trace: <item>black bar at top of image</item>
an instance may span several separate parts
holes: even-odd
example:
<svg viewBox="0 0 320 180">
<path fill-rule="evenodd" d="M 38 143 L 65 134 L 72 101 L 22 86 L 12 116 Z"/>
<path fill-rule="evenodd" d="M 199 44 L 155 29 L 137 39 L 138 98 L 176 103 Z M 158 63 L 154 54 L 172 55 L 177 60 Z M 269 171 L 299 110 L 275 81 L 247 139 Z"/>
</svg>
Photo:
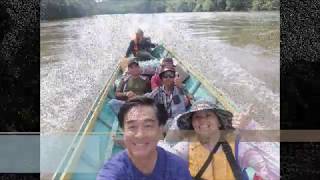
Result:
<svg viewBox="0 0 320 180">
<path fill-rule="evenodd" d="M 0 132 L 40 132 L 40 73 L 40 17 L 39 0 L 18 1 L 10 0 L 0 0 Z M 0 174 L 0 180 L 21 179 L 21 180 L 30 179 L 40 179 L 40 173 L 20 174 L 15 174 L 11 173 L 5 174 Z M 40 155 L 40 146 L 38 152 L 33 152 Z M 0 146 L 5 146 L 3 143 Z M 35 167 L 41 167 L 39 165 Z"/>
<path fill-rule="evenodd" d="M 316 0 L 305 1 L 295 0 L 281 0 L 280 12 L 281 30 L 281 41 L 280 45 L 281 49 L 280 53 L 281 61 L 280 77 L 281 81 L 280 91 L 281 99 L 281 130 L 298 129 L 320 129 L 318 125 L 319 118 L 320 96 L 320 67 L 319 59 L 320 45 L 319 41 L 320 37 L 319 20 L 320 1 Z M 291 143 L 281 141 L 281 171 L 282 179 L 319 179 L 320 173 L 317 163 L 320 161 L 320 143 L 302 142 Z"/>
</svg>

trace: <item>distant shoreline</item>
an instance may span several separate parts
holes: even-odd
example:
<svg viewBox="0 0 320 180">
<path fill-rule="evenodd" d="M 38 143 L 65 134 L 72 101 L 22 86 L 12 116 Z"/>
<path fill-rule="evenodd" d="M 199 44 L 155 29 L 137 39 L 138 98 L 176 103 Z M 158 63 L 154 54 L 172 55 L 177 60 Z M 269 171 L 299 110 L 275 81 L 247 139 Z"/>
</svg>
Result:
<svg viewBox="0 0 320 180">
<path fill-rule="evenodd" d="M 66 0 L 53 1 L 49 0 L 42 0 L 40 7 L 40 20 L 49 20 L 84 17 L 93 15 L 112 14 L 128 14 L 132 13 L 136 14 L 165 13 L 195 12 L 239 12 L 262 11 L 280 11 L 280 0 L 263 0 L 265 1 L 257 0 L 133 0 L 135 1 L 129 0 L 75 0 L 72 1 Z"/>
<path fill-rule="evenodd" d="M 223 12 L 245 12 L 249 13 L 264 12 L 281 12 L 278 10 L 268 10 L 258 11 L 250 10 L 246 11 L 242 10 L 244 11 L 207 11 L 191 12 L 187 11 L 183 12 L 155 12 L 151 13 L 147 12 L 142 13 L 138 12 L 122 13 L 105 13 L 89 15 L 85 16 L 71 17 L 51 18 L 53 19 L 40 19 L 41 24 L 42 23 L 56 21 L 62 20 L 75 19 L 80 18 L 91 17 L 99 15 L 117 15 L 134 14 L 157 14 L 174 13 L 213 13 L 218 12 L 216 13 Z"/>
</svg>

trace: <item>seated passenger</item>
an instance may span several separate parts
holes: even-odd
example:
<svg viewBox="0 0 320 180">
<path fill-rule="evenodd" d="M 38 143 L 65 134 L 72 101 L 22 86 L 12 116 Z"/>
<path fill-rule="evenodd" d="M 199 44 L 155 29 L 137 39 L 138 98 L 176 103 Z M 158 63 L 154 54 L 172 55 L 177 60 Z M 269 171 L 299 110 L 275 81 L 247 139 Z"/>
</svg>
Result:
<svg viewBox="0 0 320 180">
<path fill-rule="evenodd" d="M 233 123 L 232 120 L 233 114 L 229 111 L 220 109 L 214 104 L 207 101 L 201 100 L 196 102 L 192 105 L 191 110 L 178 116 L 177 119 L 177 124 L 180 130 L 189 130 L 195 134 L 186 142 L 180 142 L 174 146 L 171 152 L 175 152 L 175 153 L 189 162 L 189 169 L 192 176 L 194 177 L 213 180 L 224 179 L 248 179 L 271 180 L 280 178 L 270 172 L 267 167 L 265 162 L 261 156 L 251 156 L 257 154 L 250 151 L 241 155 L 234 150 L 239 148 L 239 142 L 229 135 L 234 129 L 233 124 L 239 125 L 239 128 L 245 127 L 249 125 L 249 121 L 248 119 L 250 110 L 240 115 L 238 119 Z M 238 161 L 242 162 L 242 164 L 246 164 L 246 167 L 240 167 Z M 221 130 L 226 130 L 224 134 Z M 251 169 L 251 173 L 247 172 Z M 244 159 L 250 159 L 250 161 Z M 249 157 L 245 156 L 252 155 Z"/>
<path fill-rule="evenodd" d="M 116 90 L 116 91 L 115 95 L 118 100 L 127 100 L 132 98 L 138 95 L 142 95 L 148 92 L 150 92 L 150 81 L 145 77 L 141 76 L 141 70 L 139 64 L 136 60 L 137 59 L 133 59 L 129 61 L 128 66 L 128 75 L 124 77 L 123 77 Z"/>
<path fill-rule="evenodd" d="M 99 172 L 96 179 L 99 180 L 138 180 L 142 179 L 157 180 L 167 180 L 171 179 L 180 180 L 191 180 L 190 172 L 188 170 L 188 165 L 186 161 L 176 155 L 166 151 L 157 145 L 162 133 L 164 124 L 166 123 L 167 117 L 164 109 L 157 106 L 151 98 L 143 97 L 135 97 L 137 98 L 131 99 L 122 106 L 118 115 L 119 123 L 123 131 L 124 142 L 126 149 L 117 154 L 105 163 Z"/>
<path fill-rule="evenodd" d="M 181 88 L 177 87 L 174 83 L 175 73 L 175 69 L 173 68 L 165 67 L 165 69 L 164 67 L 159 75 L 162 82 L 161 86 L 153 90 L 151 93 L 147 94 L 147 96 L 154 98 L 155 102 L 165 107 L 169 117 L 168 121 L 165 127 L 166 132 L 174 123 L 173 121 L 175 116 L 186 111 L 186 107 L 187 107 L 189 102 L 186 96 Z"/>
<path fill-rule="evenodd" d="M 132 54 L 140 60 L 156 59 L 152 56 L 151 52 L 151 48 L 155 48 L 157 44 L 153 44 L 149 38 L 144 37 L 144 34 L 142 30 L 140 29 L 138 29 L 133 40 L 131 40 L 128 48 L 126 52 L 125 58 L 127 58 Z"/>
<path fill-rule="evenodd" d="M 172 58 L 164 58 L 161 63 L 159 67 L 157 68 L 156 73 L 152 76 L 151 81 L 151 89 L 153 90 L 161 86 L 162 84 L 159 74 L 163 68 L 167 67 L 170 68 L 174 68 L 176 71 L 176 75 L 174 79 L 175 86 L 176 86 L 179 88 L 181 88 L 186 96 L 188 103 L 186 103 L 190 105 L 190 103 L 193 98 L 193 96 L 187 91 L 182 82 L 186 79 L 187 79 L 189 75 L 180 68 L 178 68 L 179 66 L 176 66 L 174 63 Z M 177 71 L 177 67 L 178 69 Z"/>
<path fill-rule="evenodd" d="M 116 99 L 113 99 L 109 101 L 109 103 L 112 109 L 115 113 L 116 114 L 119 112 L 120 108 L 125 102 L 126 101 L 131 99 L 139 95 L 142 95 L 148 92 L 150 92 L 150 82 L 147 77 L 145 77 L 141 76 L 141 70 L 139 64 L 136 60 L 137 59 L 131 59 L 128 63 L 128 74 L 123 77 L 120 82 L 117 88 L 115 93 Z"/>
<path fill-rule="evenodd" d="M 175 68 L 175 66 L 172 58 L 164 58 L 161 63 L 159 67 L 157 68 L 156 73 L 152 76 L 151 81 L 151 89 L 153 90 L 161 86 L 162 85 L 161 80 L 159 74 L 163 68 L 167 67 L 170 68 Z M 176 76 L 174 80 L 175 80 L 175 85 L 180 88 L 182 88 L 182 82 L 180 78 L 179 79 L 179 75 L 176 71 Z"/>
</svg>

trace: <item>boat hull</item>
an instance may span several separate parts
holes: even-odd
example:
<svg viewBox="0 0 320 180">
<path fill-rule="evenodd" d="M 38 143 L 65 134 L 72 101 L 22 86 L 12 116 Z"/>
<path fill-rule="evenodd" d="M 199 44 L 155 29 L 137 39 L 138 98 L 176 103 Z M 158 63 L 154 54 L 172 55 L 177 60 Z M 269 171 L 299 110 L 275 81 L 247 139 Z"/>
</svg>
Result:
<svg viewBox="0 0 320 180">
<path fill-rule="evenodd" d="M 97 174 L 103 163 L 115 154 L 123 149 L 123 148 L 114 142 L 114 139 L 120 138 L 122 137 L 122 131 L 118 124 L 117 115 L 113 112 L 111 107 L 108 102 L 115 97 L 115 89 L 114 85 L 119 83 L 122 73 L 120 66 L 119 64 L 114 71 L 111 77 L 99 95 L 75 137 L 69 149 L 54 175 L 52 179 L 95 179 Z M 193 95 L 194 99 L 198 99 L 203 98 L 217 103 L 220 107 L 228 110 L 232 112 L 238 112 L 237 108 L 234 103 L 230 100 L 220 91 L 211 84 L 199 73 L 193 70 L 190 65 L 189 65 L 183 61 L 172 52 L 160 45 L 153 52 L 153 56 L 157 57 L 157 59 L 149 61 L 144 61 L 139 63 L 141 67 L 156 67 L 160 64 L 159 59 L 166 57 L 173 57 L 177 62 L 181 69 L 185 71 L 189 76 L 184 82 L 185 86 L 189 93 Z"/>
</svg>

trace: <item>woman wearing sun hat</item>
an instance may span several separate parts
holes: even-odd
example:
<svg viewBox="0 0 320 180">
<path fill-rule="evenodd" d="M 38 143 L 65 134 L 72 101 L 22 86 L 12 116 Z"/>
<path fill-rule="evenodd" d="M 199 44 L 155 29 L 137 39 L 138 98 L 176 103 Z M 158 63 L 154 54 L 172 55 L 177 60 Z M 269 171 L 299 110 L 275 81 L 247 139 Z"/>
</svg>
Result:
<svg viewBox="0 0 320 180">
<path fill-rule="evenodd" d="M 203 100 L 199 100 L 194 103 L 189 111 L 180 115 L 176 118 L 179 129 L 193 132 L 195 135 L 186 142 L 180 142 L 173 147 L 175 152 L 189 162 L 189 168 L 191 175 L 197 179 L 219 180 L 230 179 L 247 179 L 260 180 L 264 179 L 255 171 L 258 167 L 249 168 L 245 167 L 245 168 L 239 166 L 238 159 L 239 161 L 238 148 L 239 143 L 232 134 L 235 129 L 232 122 L 233 114 L 226 110 L 221 109 L 215 104 L 209 101 Z M 247 117 L 250 111 L 247 112 L 240 114 L 236 121 L 241 123 L 240 127 L 250 124 Z M 270 179 L 269 176 L 265 176 L 265 179 Z"/>
</svg>

